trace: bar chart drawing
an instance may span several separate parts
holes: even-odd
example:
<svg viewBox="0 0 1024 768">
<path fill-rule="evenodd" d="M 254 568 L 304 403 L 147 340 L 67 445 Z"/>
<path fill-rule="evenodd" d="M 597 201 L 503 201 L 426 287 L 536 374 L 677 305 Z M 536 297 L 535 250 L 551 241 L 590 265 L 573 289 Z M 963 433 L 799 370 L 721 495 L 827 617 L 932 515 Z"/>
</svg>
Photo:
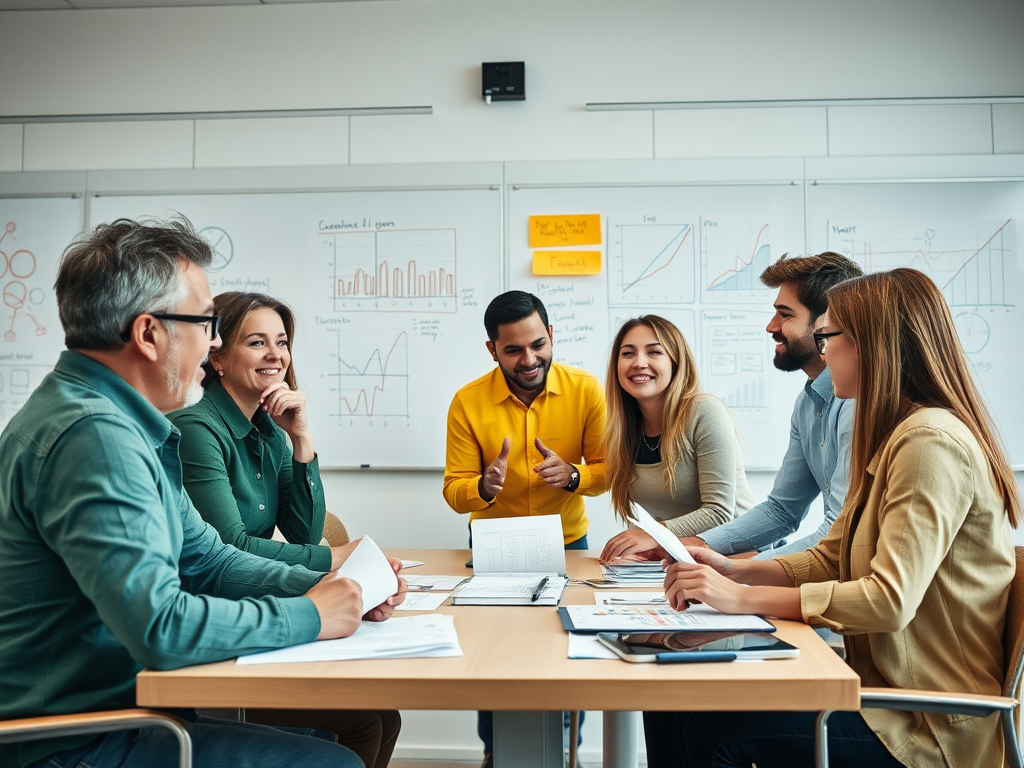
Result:
<svg viewBox="0 0 1024 768">
<path fill-rule="evenodd" d="M 768 296 L 768 291 L 758 278 L 771 262 L 770 230 L 769 224 L 747 225 L 701 219 L 701 262 L 703 281 L 703 291 L 702 300 L 711 303 L 763 303 Z"/>
<path fill-rule="evenodd" d="M 373 419 L 382 424 L 388 417 L 406 425 L 410 415 L 409 402 L 409 338 L 405 331 L 392 335 L 387 331 L 363 334 L 361 340 L 353 340 L 353 334 L 333 328 L 326 332 L 336 334 L 335 351 L 329 354 L 336 361 L 336 371 L 326 375 L 330 380 L 329 390 L 338 410 L 333 414 L 342 426 L 349 425 L 356 419 L 361 424 Z"/>
<path fill-rule="evenodd" d="M 319 233 L 323 243 L 329 248 L 332 279 L 331 295 L 334 311 L 457 312 L 457 237 L 455 228 L 424 229 L 331 232 Z"/>
<path fill-rule="evenodd" d="M 695 255 L 695 232 L 692 224 L 665 224 L 648 223 L 644 224 L 611 224 L 610 263 L 608 273 L 610 306 L 635 304 L 656 305 L 692 303 L 695 299 L 694 263 Z"/>
<path fill-rule="evenodd" d="M 1009 307 L 1014 306 L 1006 287 L 1008 269 L 1014 269 L 1014 242 L 1013 219 L 996 221 L 949 223 L 936 227 L 923 226 L 914 230 L 893 231 L 884 227 L 834 227 L 829 223 L 830 247 L 858 262 L 866 272 L 884 271 L 902 267 L 914 268 L 928 275 L 942 291 L 947 303 L 953 307 Z"/>
</svg>

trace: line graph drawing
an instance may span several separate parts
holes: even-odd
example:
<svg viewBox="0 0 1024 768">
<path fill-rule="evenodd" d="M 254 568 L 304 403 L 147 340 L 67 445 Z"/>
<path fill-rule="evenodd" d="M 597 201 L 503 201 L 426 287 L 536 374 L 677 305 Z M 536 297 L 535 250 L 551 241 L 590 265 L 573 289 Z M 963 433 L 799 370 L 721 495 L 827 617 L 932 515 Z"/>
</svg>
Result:
<svg viewBox="0 0 1024 768">
<path fill-rule="evenodd" d="M 939 286 L 950 307 L 1014 307 L 1006 290 L 1007 266 L 1013 264 L 1013 219 L 995 221 L 946 224 L 940 227 L 921 227 L 914 231 L 904 227 L 902 232 L 892 232 L 880 227 L 836 226 L 829 223 L 830 247 L 858 262 L 868 273 L 902 267 L 916 268 L 926 274 Z"/>
<path fill-rule="evenodd" d="M 701 218 L 701 262 L 703 273 L 702 299 L 709 302 L 728 302 L 757 303 L 764 301 L 767 289 L 760 282 L 760 276 L 771 262 L 770 227 L 768 223 L 753 225 L 742 225 Z"/>
<path fill-rule="evenodd" d="M 334 311 L 382 311 L 457 312 L 457 237 L 455 228 L 439 228 L 319 233 L 324 244 L 329 248 L 332 273 L 331 293 Z"/>
<path fill-rule="evenodd" d="M 614 306 L 626 304 L 667 304 L 692 303 L 695 298 L 694 270 L 695 236 L 693 224 L 668 224 L 646 223 L 642 224 L 613 224 L 610 228 L 613 237 L 610 244 L 611 262 L 608 273 L 609 287 L 609 305 Z"/>
<path fill-rule="evenodd" d="M 353 341 L 336 328 L 327 332 L 336 334 L 335 352 L 331 355 L 336 359 L 336 372 L 330 373 L 332 401 L 336 403 L 337 411 L 334 415 L 342 421 L 353 418 L 366 419 L 395 417 L 409 418 L 409 340 L 406 331 L 401 331 L 384 343 L 378 343 L 371 338 Z M 373 334 L 381 338 L 384 333 Z"/>
<path fill-rule="evenodd" d="M 0 291 L 3 304 L 12 311 L 9 318 L 10 324 L 4 330 L 3 337 L 5 342 L 14 342 L 17 338 L 16 327 L 20 316 L 25 317 L 33 326 L 36 337 L 46 335 L 46 326 L 39 321 L 33 312 L 33 307 L 40 305 L 45 298 L 45 293 L 39 288 L 29 288 L 25 281 L 33 277 L 37 269 L 37 261 L 33 251 L 19 247 L 9 255 L 4 251 L 0 251 L 0 281 L 9 278 Z M 10 235 L 13 241 L 17 223 L 12 221 L 6 224 L 3 234 L 0 238 L 1 245 Z"/>
</svg>

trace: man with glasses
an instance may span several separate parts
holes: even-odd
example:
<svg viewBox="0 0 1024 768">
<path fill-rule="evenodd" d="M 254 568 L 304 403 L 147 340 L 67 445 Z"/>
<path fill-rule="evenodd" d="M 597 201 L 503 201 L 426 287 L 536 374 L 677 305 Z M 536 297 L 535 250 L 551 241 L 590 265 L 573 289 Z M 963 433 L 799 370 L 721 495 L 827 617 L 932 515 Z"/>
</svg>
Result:
<svg viewBox="0 0 1024 768">
<path fill-rule="evenodd" d="M 61 261 L 55 287 L 68 349 L 0 437 L 0 719 L 134 707 L 136 674 L 143 667 L 170 669 L 326 638 L 348 636 L 360 625 L 361 593 L 357 583 L 254 556 L 222 544 L 216 532 L 202 521 L 182 488 L 177 432 L 162 414 L 200 399 L 201 366 L 217 338 L 218 322 L 204 268 L 210 264 L 212 251 L 187 221 L 145 222 L 118 220 L 71 244 Z M 208 720 L 193 713 L 181 713 L 192 739 L 197 766 L 361 766 L 356 754 L 309 731 L 288 732 L 255 725 Z M 164 728 L 0 745 L 0 768 L 35 765 L 152 768 L 177 765 L 177 742 Z M 371 618 L 384 619 L 394 608 L 387 604 L 371 612 Z"/>
<path fill-rule="evenodd" d="M 796 259 L 783 256 L 765 270 L 760 279 L 767 286 L 780 289 L 774 304 L 775 314 L 766 329 L 776 342 L 774 367 L 786 372 L 801 370 L 809 378 L 794 404 L 789 445 L 769 497 L 737 519 L 682 541 L 689 546 L 706 546 L 727 555 L 764 549 L 797 530 L 817 496 L 822 495 L 825 518 L 812 534 L 780 547 L 766 550 L 757 556 L 762 559 L 804 550 L 815 545 L 830 529 L 843 506 L 848 486 L 850 440 L 852 435 L 854 402 L 834 398 L 831 376 L 820 354 L 828 335 L 814 334 L 815 322 L 828 309 L 827 292 L 832 286 L 863 273 L 855 263 L 834 251 Z"/>
</svg>

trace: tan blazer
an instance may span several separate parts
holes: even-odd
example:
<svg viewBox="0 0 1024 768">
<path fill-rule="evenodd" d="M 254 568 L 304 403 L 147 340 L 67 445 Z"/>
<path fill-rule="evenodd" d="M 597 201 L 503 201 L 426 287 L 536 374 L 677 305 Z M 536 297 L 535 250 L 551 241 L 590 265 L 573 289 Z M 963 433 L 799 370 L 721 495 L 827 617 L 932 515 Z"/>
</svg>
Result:
<svg viewBox="0 0 1024 768">
<path fill-rule="evenodd" d="M 889 687 L 1000 695 L 1005 669 L 1001 642 L 1008 591 L 1016 567 L 1007 514 L 980 445 L 964 424 L 942 408 L 920 407 L 908 413 L 867 467 L 870 485 L 866 503 L 858 511 L 846 506 L 828 535 L 813 550 L 777 558 L 795 585 L 800 586 L 803 619 L 845 635 L 848 662 L 866 687 Z M 895 757 L 910 768 L 1003 766 L 1003 739 L 996 716 L 985 718 L 912 713 L 862 709 L 863 718 Z"/>
</svg>

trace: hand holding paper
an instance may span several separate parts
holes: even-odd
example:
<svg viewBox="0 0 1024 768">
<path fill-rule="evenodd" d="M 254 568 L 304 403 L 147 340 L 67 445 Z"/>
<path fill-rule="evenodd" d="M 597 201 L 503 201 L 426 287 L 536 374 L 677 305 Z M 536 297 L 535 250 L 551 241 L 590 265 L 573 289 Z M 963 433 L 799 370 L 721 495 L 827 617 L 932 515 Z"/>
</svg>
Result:
<svg viewBox="0 0 1024 768">
<path fill-rule="evenodd" d="M 647 533 L 675 560 L 679 562 L 695 563 L 694 559 L 686 548 L 673 533 L 653 519 L 648 512 L 641 507 L 635 507 L 637 526 Z"/>
<path fill-rule="evenodd" d="M 390 597 L 404 591 L 402 582 L 397 576 L 391 563 L 372 539 L 368 535 L 359 540 L 359 544 L 336 572 L 339 577 L 350 579 L 358 583 L 362 590 L 362 610 L 360 615 L 365 615 L 382 604 Z M 370 617 L 379 620 L 387 616 Z"/>
</svg>

